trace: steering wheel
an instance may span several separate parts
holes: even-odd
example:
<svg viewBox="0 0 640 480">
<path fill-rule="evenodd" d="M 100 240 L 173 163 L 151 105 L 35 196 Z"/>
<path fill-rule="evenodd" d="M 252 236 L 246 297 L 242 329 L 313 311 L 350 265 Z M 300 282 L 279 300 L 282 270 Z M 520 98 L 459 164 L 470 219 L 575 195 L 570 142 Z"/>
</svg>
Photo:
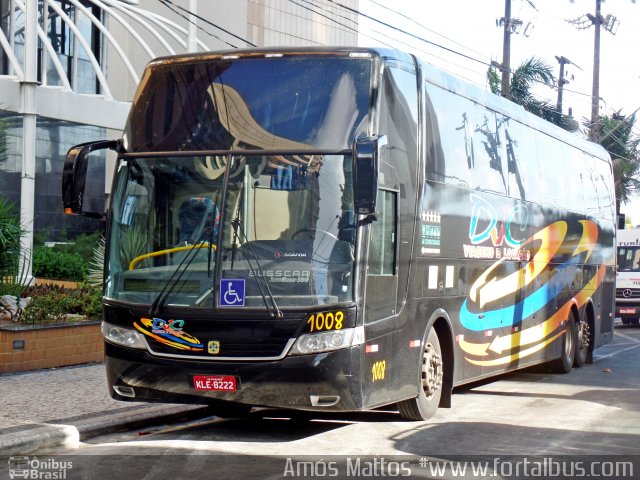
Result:
<svg viewBox="0 0 640 480">
<path fill-rule="evenodd" d="M 319 232 L 336 240 L 336 241 L 340 241 L 340 239 L 335 235 L 326 230 L 321 229 L 317 228 L 302 228 L 293 233 L 291 237 L 292 241 L 299 234 L 303 233 L 304 232 Z"/>
</svg>

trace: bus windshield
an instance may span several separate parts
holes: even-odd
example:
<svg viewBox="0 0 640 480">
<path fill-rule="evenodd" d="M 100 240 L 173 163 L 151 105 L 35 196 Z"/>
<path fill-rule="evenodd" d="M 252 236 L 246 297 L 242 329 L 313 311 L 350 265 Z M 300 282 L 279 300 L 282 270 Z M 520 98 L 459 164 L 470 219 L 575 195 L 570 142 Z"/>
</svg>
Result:
<svg viewBox="0 0 640 480">
<path fill-rule="evenodd" d="M 163 304 L 201 307 L 264 307 L 268 300 L 277 303 L 278 307 L 322 305 L 352 300 L 352 283 L 356 229 L 351 186 L 351 155 L 263 155 L 142 158 L 128 158 L 120 160 L 115 183 L 107 264 L 107 297 L 139 304 L 152 304 L 163 294 Z"/>
<path fill-rule="evenodd" d="M 156 64 L 148 68 L 141 83 L 145 87 L 140 89 L 134 100 L 123 138 L 127 152 L 227 150 L 278 150 L 340 149 L 350 148 L 353 140 L 366 131 L 370 101 L 372 60 L 329 56 L 314 58 L 248 58 L 222 59 L 206 61 Z"/>
<path fill-rule="evenodd" d="M 618 271 L 623 272 L 640 272 L 640 246 L 626 246 L 624 247 L 618 247 Z"/>
</svg>

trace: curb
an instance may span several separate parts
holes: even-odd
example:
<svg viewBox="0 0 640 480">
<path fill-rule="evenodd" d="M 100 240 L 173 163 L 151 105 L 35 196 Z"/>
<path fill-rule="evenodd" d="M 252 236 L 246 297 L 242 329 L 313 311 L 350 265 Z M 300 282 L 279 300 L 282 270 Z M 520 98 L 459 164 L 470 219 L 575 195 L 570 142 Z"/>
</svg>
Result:
<svg viewBox="0 0 640 480">
<path fill-rule="evenodd" d="M 56 447 L 77 448 L 80 442 L 96 436 L 114 432 L 138 428 L 145 426 L 176 422 L 211 416 L 211 411 L 208 406 L 198 405 L 186 405 L 172 406 L 160 405 L 150 407 L 144 406 L 137 410 L 114 414 L 98 414 L 88 419 L 74 422 L 70 425 L 66 424 L 43 424 L 31 425 L 9 429 L 4 432 L 0 431 L 0 452 L 4 455 L 11 455 L 29 453 L 40 449 Z"/>
</svg>

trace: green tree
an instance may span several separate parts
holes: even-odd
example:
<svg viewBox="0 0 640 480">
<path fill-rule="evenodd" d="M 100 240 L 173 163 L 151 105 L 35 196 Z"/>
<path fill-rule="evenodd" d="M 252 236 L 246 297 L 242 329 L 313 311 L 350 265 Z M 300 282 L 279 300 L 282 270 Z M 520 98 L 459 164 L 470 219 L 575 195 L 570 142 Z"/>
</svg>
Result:
<svg viewBox="0 0 640 480">
<path fill-rule="evenodd" d="M 511 77 L 509 96 L 510 100 L 524 107 L 528 111 L 568 130 L 576 130 L 578 126 L 576 122 L 558 112 L 556 106 L 548 101 L 536 98 L 531 91 L 536 84 L 542 84 L 552 88 L 557 83 L 552 71 L 552 67 L 540 58 L 532 57 L 523 62 L 513 73 Z M 489 67 L 487 75 L 490 90 L 495 94 L 501 94 L 501 79 L 499 73 L 494 67 Z"/>
<path fill-rule="evenodd" d="M 640 138 L 633 133 L 636 118 L 635 113 L 629 116 L 624 116 L 618 111 L 609 116 L 602 116 L 598 118 L 597 136 L 594 141 L 604 147 L 612 157 L 616 197 L 616 210 L 619 214 L 621 204 L 629 202 L 633 194 L 640 191 L 640 154 L 638 150 L 640 143 Z"/>
</svg>

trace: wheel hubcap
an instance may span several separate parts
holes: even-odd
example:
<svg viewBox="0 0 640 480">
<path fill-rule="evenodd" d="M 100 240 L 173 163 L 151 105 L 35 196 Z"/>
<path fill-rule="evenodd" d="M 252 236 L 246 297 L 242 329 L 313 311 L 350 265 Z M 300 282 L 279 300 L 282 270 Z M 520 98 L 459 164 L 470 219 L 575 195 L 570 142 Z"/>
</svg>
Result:
<svg viewBox="0 0 640 480">
<path fill-rule="evenodd" d="M 581 322 L 578 334 L 578 348 L 585 351 L 588 349 L 590 342 L 590 330 L 588 322 Z"/>
<path fill-rule="evenodd" d="M 424 351 L 422 369 L 422 385 L 427 398 L 431 397 L 441 388 L 442 382 L 442 360 L 440 355 L 435 350 L 431 343 L 427 343 Z"/>
</svg>

